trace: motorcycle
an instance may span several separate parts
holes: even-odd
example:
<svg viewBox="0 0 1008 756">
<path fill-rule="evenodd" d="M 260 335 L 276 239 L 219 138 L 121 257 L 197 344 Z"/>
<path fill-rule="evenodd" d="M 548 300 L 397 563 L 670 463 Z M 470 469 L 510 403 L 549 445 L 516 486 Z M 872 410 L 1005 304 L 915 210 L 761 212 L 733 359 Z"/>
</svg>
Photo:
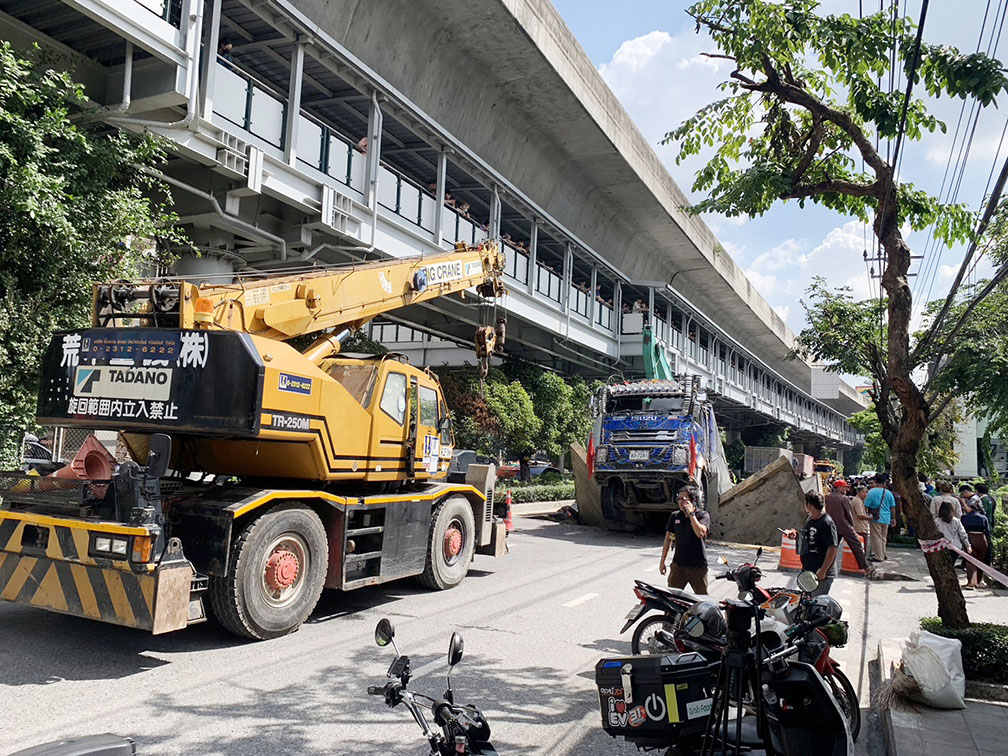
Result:
<svg viewBox="0 0 1008 756">
<path fill-rule="evenodd" d="M 407 689 L 412 673 L 410 658 L 400 654 L 394 640 L 395 632 L 390 620 L 383 618 L 375 628 L 375 642 L 380 647 L 392 645 L 395 656 L 386 674 L 388 682 L 381 686 L 368 686 L 367 695 L 382 696 L 390 709 L 403 703 L 419 726 L 430 747 L 430 756 L 457 756 L 463 754 L 474 756 L 498 756 L 490 741 L 490 726 L 480 710 L 476 706 L 456 704 L 450 678 L 451 670 L 462 660 L 464 645 L 461 634 L 453 633 L 449 644 L 447 686 L 442 698 L 438 699 Z M 430 726 L 424 713 L 428 708 L 439 731 Z"/>
<path fill-rule="evenodd" d="M 854 687 L 830 653 L 832 648 L 845 645 L 847 641 L 847 625 L 839 619 L 843 611 L 840 605 L 828 596 L 812 598 L 810 594 L 819 586 L 814 572 L 802 572 L 797 579 L 797 600 L 791 591 L 783 591 L 758 605 L 762 613 L 766 613 L 766 605 L 779 597 L 787 597 L 789 625 L 769 617 L 760 621 L 762 647 L 770 654 L 788 648 L 798 661 L 811 665 L 825 681 L 847 720 L 853 740 L 857 740 L 861 725 L 859 701 Z M 711 660 L 719 658 L 725 649 L 725 639 L 714 640 L 705 636 L 691 637 L 689 622 L 670 632 L 661 630 L 655 634 L 654 645 L 663 649 L 663 653 L 692 650 Z M 767 596 L 769 592 L 754 584 L 760 577 L 759 571 L 735 569 L 720 575 L 717 579 L 732 579 L 738 583 L 741 591 L 755 597 L 753 604 Z"/>
<path fill-rule="evenodd" d="M 638 623 L 631 638 L 631 648 L 634 655 L 667 653 L 670 648 L 657 637 L 659 630 L 669 634 L 677 627 L 684 613 L 704 599 L 681 589 L 658 587 L 636 579 L 634 592 L 639 600 L 625 616 L 625 623 L 619 634 L 625 633 L 634 623 Z M 768 614 L 790 625 L 790 620 L 784 619 L 785 613 L 795 602 L 798 596 L 784 588 L 765 589 L 757 584 L 762 574 L 756 564 L 763 553 L 760 546 L 753 562 L 742 564 L 717 578 L 731 580 L 739 587 L 739 599 L 755 598 L 762 607 L 772 609 Z M 720 556 L 719 563 L 727 565 L 725 558 Z"/>
<path fill-rule="evenodd" d="M 742 752 L 771 752 L 788 756 L 812 753 L 840 756 L 852 752 L 852 726 L 830 685 L 813 665 L 802 659 L 821 655 L 821 631 L 835 622 L 833 607 L 827 602 L 809 603 L 802 617 L 773 637 L 771 648 L 763 647 L 764 633 L 753 630 L 762 613 L 756 599 L 724 601 L 720 608 L 708 601 L 687 612 L 676 634 L 677 640 L 690 639 L 690 648 L 706 650 L 706 656 L 697 650 L 601 660 L 595 668 L 604 728 L 610 735 L 619 736 L 644 748 L 667 748 L 667 754 Z M 810 593 L 818 586 L 814 574 L 806 572 L 798 578 L 802 593 Z M 707 648 L 693 644 L 704 639 Z"/>
</svg>

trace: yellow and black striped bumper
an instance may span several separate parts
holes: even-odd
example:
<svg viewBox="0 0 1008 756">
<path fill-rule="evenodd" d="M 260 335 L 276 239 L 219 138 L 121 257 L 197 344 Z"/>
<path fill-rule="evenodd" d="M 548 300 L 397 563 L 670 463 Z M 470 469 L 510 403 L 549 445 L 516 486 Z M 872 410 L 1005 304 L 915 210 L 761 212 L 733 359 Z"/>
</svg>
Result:
<svg viewBox="0 0 1008 756">
<path fill-rule="evenodd" d="M 149 535 L 147 528 L 0 510 L 0 599 L 20 604 L 159 633 L 184 628 L 188 623 L 192 568 L 185 559 L 164 559 L 156 566 L 152 564 L 132 565 L 126 560 L 95 558 L 88 553 L 94 534 L 124 537 Z M 41 539 L 39 531 L 47 531 Z"/>
</svg>

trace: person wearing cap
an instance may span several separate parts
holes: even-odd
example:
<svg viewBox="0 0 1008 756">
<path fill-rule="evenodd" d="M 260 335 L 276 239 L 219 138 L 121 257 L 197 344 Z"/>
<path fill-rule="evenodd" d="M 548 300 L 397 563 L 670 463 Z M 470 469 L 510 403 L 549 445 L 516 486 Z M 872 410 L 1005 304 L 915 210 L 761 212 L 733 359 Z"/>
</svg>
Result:
<svg viewBox="0 0 1008 756">
<path fill-rule="evenodd" d="M 868 567 L 863 546 L 856 530 L 856 524 L 850 501 L 847 495 L 847 481 L 840 479 L 833 482 L 833 491 L 825 498 L 825 509 L 835 524 L 838 537 L 843 539 L 854 556 L 860 570 L 868 571 Z"/>
</svg>

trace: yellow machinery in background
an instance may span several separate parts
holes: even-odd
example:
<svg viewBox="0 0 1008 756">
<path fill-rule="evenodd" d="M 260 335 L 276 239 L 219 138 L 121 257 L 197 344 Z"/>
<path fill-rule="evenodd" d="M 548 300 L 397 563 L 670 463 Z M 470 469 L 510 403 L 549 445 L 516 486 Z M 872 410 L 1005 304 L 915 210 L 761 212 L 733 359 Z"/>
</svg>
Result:
<svg viewBox="0 0 1008 756">
<path fill-rule="evenodd" d="M 484 364 L 503 339 L 503 324 L 493 315 L 495 299 L 503 295 L 503 256 L 493 241 L 434 255 L 279 275 L 245 276 L 222 283 L 164 279 L 95 285 L 92 328 L 55 334 L 44 357 L 38 423 L 118 431 L 132 459 L 119 464 L 94 443 L 72 464 L 48 477 L 6 479 L 0 490 L 0 598 L 161 633 L 205 618 L 205 597 L 226 628 L 252 638 L 272 638 L 294 630 L 309 616 L 324 586 L 343 590 L 413 575 L 432 588 L 450 588 L 464 577 L 475 552 L 501 554 L 503 533 L 492 512 L 492 481 L 475 486 L 444 483 L 453 448 L 451 423 L 436 375 L 395 355 L 343 355 L 340 343 L 374 317 L 400 308 L 474 288 L 489 322 L 476 329 L 477 352 Z M 318 337 L 300 352 L 286 341 L 313 334 Z"/>
</svg>

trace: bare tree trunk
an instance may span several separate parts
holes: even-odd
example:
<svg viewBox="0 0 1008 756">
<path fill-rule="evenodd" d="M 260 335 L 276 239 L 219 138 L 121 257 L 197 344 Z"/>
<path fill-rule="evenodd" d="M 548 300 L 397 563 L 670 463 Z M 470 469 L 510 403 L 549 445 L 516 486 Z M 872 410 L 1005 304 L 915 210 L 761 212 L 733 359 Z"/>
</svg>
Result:
<svg viewBox="0 0 1008 756">
<path fill-rule="evenodd" d="M 902 414 L 891 447 L 893 481 L 902 498 L 910 523 L 920 539 L 936 540 L 940 534 L 918 486 L 917 462 L 922 440 L 929 420 L 929 408 L 922 393 L 910 377 L 913 367 L 910 356 L 909 339 L 912 298 L 907 275 L 911 263 L 910 252 L 898 229 L 896 209 L 897 201 L 893 191 L 876 219 L 875 230 L 887 255 L 887 264 L 881 281 L 888 296 L 888 332 L 887 377 L 901 404 Z M 967 627 L 969 621 L 961 588 L 951 562 L 943 552 L 925 554 L 938 602 L 938 613 L 944 625 L 953 628 Z"/>
</svg>

